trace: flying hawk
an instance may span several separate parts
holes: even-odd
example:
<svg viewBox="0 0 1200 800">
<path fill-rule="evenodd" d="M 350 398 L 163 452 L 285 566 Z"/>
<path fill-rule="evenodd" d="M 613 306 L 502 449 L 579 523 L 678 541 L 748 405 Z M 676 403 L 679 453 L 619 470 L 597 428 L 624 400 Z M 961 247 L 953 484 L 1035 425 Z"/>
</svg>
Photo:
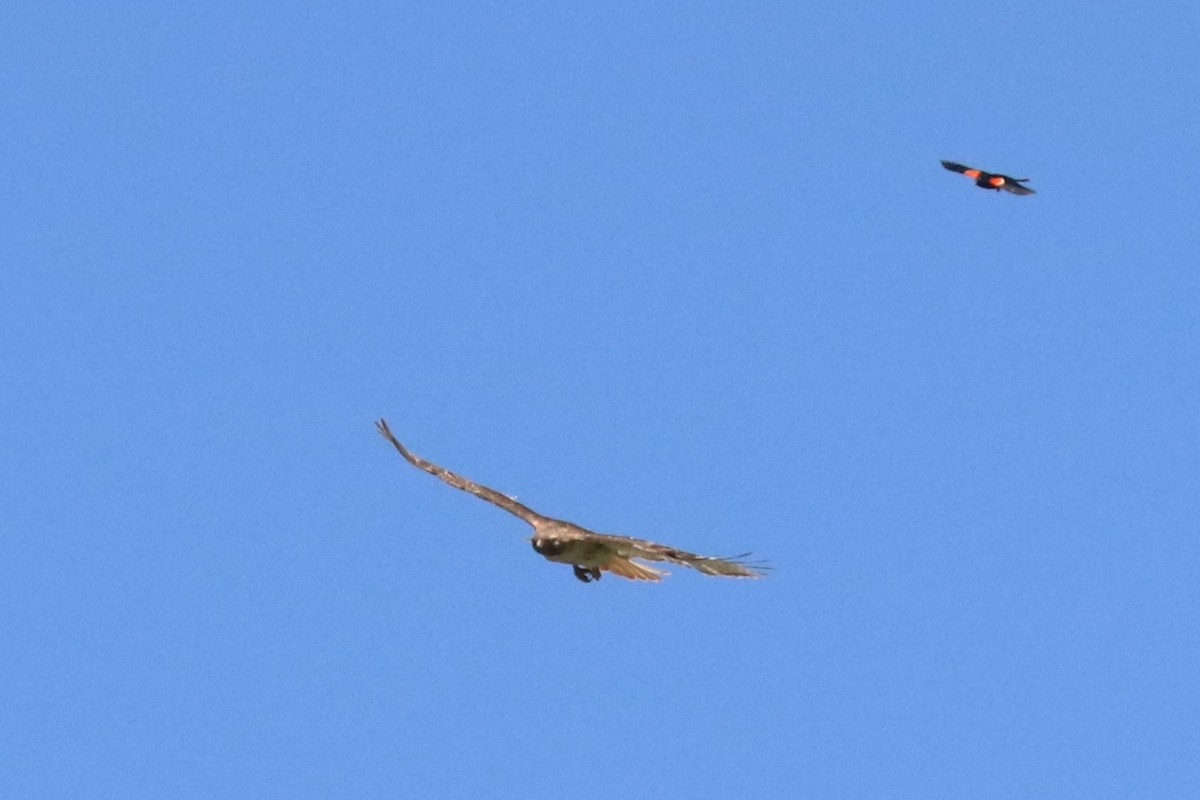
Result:
<svg viewBox="0 0 1200 800">
<path fill-rule="evenodd" d="M 960 173 L 974 179 L 976 185 L 984 189 L 1003 190 L 1018 195 L 1028 195 L 1036 192 L 1022 184 L 1030 179 L 1016 179 L 1006 175 L 987 172 L 953 162 L 942 160 L 941 163 L 945 169 Z"/>
<path fill-rule="evenodd" d="M 572 565 L 575 577 L 586 583 L 601 578 L 604 570 L 628 579 L 657 581 L 667 573 L 632 560 L 665 561 L 688 566 L 707 575 L 756 578 L 763 575 L 764 566 L 742 561 L 748 554 L 728 559 L 698 555 L 645 540 L 622 536 L 597 533 L 569 522 L 541 515 L 512 498 L 487 487 L 475 483 L 413 454 L 395 437 L 384 418 L 375 422 L 378 430 L 410 464 L 439 478 L 453 487 L 468 492 L 513 514 L 533 527 L 532 548 L 548 560 Z"/>
</svg>

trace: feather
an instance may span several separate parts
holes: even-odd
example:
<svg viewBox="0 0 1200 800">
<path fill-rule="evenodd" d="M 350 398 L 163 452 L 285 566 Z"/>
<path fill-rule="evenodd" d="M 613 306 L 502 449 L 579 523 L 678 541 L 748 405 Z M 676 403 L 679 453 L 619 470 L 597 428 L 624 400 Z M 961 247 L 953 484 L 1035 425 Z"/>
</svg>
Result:
<svg viewBox="0 0 1200 800">
<path fill-rule="evenodd" d="M 643 580 L 658 581 L 667 574 L 665 571 L 657 570 L 622 557 L 615 555 L 599 568 L 609 571 L 618 576 L 633 580 Z"/>
</svg>

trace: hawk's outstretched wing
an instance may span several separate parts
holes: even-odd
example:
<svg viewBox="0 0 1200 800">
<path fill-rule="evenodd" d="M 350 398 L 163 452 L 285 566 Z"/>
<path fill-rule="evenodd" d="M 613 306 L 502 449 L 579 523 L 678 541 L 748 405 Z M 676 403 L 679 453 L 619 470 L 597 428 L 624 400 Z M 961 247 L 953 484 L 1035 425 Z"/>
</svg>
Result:
<svg viewBox="0 0 1200 800">
<path fill-rule="evenodd" d="M 763 564 L 744 560 L 750 553 L 734 557 L 726 558 L 699 555 L 643 539 L 609 534 L 590 533 L 587 539 L 608 548 L 614 557 L 623 561 L 634 558 L 656 562 L 669 562 L 689 567 L 706 575 L 755 578 L 764 576 L 767 566 Z M 622 574 L 608 566 L 617 574 Z M 659 570 L 650 570 L 659 574 Z"/>
<path fill-rule="evenodd" d="M 536 526 L 544 517 L 516 500 L 492 489 L 478 484 L 415 455 L 402 445 L 392 432 L 384 418 L 375 422 L 380 435 L 387 439 L 409 463 L 437 477 L 454 487 L 472 494 L 509 512 L 530 524 Z"/>
</svg>

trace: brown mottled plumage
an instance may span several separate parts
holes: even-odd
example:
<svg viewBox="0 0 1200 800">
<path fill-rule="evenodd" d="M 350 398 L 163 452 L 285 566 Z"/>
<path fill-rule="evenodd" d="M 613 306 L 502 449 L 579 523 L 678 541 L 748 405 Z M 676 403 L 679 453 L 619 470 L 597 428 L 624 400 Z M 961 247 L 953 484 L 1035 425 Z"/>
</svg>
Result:
<svg viewBox="0 0 1200 800">
<path fill-rule="evenodd" d="M 402 445 L 389 428 L 385 420 L 381 419 L 376 422 L 378 430 L 410 464 L 439 478 L 450 485 L 487 501 L 522 519 L 534 528 L 531 540 L 534 550 L 549 560 L 572 565 L 576 577 L 583 582 L 599 580 L 604 571 L 632 580 L 660 580 L 666 573 L 632 560 L 663 561 L 684 565 L 708 575 L 755 578 L 763 576 L 765 567 L 743 561 L 744 556 L 726 559 L 698 555 L 645 540 L 622 536 L 597 533 L 569 522 L 541 515 L 507 495 L 478 484 L 415 455 Z"/>
</svg>

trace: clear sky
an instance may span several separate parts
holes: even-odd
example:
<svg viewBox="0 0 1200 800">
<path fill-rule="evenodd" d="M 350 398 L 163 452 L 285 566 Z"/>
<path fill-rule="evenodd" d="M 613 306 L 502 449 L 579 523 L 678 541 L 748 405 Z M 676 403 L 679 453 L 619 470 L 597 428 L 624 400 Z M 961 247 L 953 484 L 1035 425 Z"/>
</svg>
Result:
<svg viewBox="0 0 1200 800">
<path fill-rule="evenodd" d="M 8 2 L 1 25 L 0 272 L 0 795 L 5 798 L 374 797 L 903 797 L 1200 797 L 1200 272 L 1200 10 L 1195 3 L 450 3 L 41 2 Z M 380 415 L 414 451 L 569 521 L 716 555 L 751 551 L 775 565 L 765 581 L 724 580 L 677 568 L 664 583 L 581 582 L 531 551 L 521 522 L 406 465 L 372 429 Z M 1032 197 L 980 191 L 939 158 L 1031 179 Z"/>
</svg>

